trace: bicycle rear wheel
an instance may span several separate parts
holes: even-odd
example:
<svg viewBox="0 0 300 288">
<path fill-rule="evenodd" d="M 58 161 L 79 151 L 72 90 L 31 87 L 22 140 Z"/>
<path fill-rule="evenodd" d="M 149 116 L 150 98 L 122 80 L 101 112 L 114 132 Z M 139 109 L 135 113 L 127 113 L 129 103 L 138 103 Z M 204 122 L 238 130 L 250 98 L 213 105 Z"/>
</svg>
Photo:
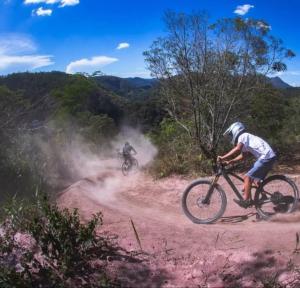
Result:
<svg viewBox="0 0 300 288">
<path fill-rule="evenodd" d="M 296 208 L 298 204 L 299 194 L 297 187 L 293 181 L 289 178 L 283 175 L 273 175 L 264 180 L 260 187 L 256 191 L 254 199 L 257 212 L 263 219 L 267 219 L 276 214 L 281 213 L 289 213 L 293 212 Z"/>
<path fill-rule="evenodd" d="M 210 198 L 208 202 L 204 204 L 204 200 L 211 186 L 211 182 L 206 180 L 197 180 L 189 185 L 185 190 L 182 197 L 182 207 L 185 214 L 192 222 L 199 224 L 207 224 L 212 223 L 221 218 L 226 208 L 227 203 L 227 199 L 225 193 L 221 187 L 216 183 L 214 187 Z"/>
</svg>

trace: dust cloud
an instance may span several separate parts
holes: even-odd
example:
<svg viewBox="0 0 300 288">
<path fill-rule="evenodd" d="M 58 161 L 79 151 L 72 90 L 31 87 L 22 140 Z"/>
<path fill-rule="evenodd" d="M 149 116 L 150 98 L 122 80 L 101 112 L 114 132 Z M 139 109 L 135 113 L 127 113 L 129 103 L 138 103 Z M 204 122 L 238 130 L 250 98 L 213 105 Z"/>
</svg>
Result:
<svg viewBox="0 0 300 288">
<path fill-rule="evenodd" d="M 19 139 L 19 150 L 22 150 L 27 159 L 25 160 L 32 166 L 32 170 L 39 174 L 50 186 L 61 190 L 70 186 L 79 181 L 84 179 L 93 183 L 98 183 L 103 191 L 113 191 L 119 185 L 126 180 L 121 171 L 122 160 L 118 155 L 118 151 L 121 151 L 126 141 L 130 143 L 138 153 L 134 157 L 138 160 L 140 169 L 142 169 L 151 163 L 157 153 L 157 149 L 146 136 L 142 134 L 139 130 L 124 126 L 118 135 L 110 140 L 104 139 L 100 139 L 98 144 L 92 143 L 76 132 L 76 129 L 69 129 L 69 132 L 65 133 L 66 129 L 61 132 L 59 127 L 53 125 L 45 128 L 37 133 L 31 133 L 23 134 Z M 126 178 L 136 179 L 137 175 L 133 175 Z"/>
</svg>

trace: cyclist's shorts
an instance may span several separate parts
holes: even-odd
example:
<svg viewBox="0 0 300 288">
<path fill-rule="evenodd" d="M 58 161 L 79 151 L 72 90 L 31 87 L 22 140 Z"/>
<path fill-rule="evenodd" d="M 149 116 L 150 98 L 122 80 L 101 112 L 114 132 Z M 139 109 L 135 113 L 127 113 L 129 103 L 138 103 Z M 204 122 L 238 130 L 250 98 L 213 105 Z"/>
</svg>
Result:
<svg viewBox="0 0 300 288">
<path fill-rule="evenodd" d="M 265 160 L 258 160 L 254 163 L 253 167 L 245 174 L 248 176 L 254 180 L 255 180 L 259 181 L 264 179 L 268 173 L 272 168 L 276 160 L 276 157 L 273 157 L 273 158 Z"/>
</svg>

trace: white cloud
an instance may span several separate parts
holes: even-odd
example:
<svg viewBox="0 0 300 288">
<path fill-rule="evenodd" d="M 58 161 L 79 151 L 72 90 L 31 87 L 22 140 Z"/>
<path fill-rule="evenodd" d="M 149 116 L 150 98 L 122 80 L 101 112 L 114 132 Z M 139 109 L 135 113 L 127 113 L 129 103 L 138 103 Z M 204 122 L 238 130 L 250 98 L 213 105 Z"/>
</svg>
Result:
<svg viewBox="0 0 300 288">
<path fill-rule="evenodd" d="M 286 71 L 282 72 L 282 71 L 274 73 L 275 76 L 281 76 L 285 75 L 296 76 L 300 76 L 300 70 L 292 70 L 290 71 Z"/>
<path fill-rule="evenodd" d="M 80 0 L 24 0 L 24 4 L 28 4 L 26 5 L 33 4 L 40 4 L 42 3 L 50 5 L 53 4 L 60 3 L 59 7 L 74 6 L 79 4 L 80 2 Z"/>
<path fill-rule="evenodd" d="M 281 79 L 287 83 L 292 86 L 299 87 L 300 87 L 300 70 L 290 70 L 286 71 L 283 71 L 277 72 L 273 74 L 268 75 L 272 77 L 277 76 L 281 78 Z"/>
<path fill-rule="evenodd" d="M 24 3 L 25 4 L 39 4 L 43 3 L 48 4 L 54 4 L 62 1 L 60 0 L 25 0 Z"/>
<path fill-rule="evenodd" d="M 300 76 L 300 71 L 290 71 L 289 73 L 289 71 L 286 73 L 294 76 Z"/>
<path fill-rule="evenodd" d="M 120 50 L 121 49 L 129 48 L 130 46 L 130 44 L 125 42 L 121 43 L 119 43 L 116 49 Z"/>
<path fill-rule="evenodd" d="M 32 13 L 38 16 L 51 16 L 52 14 L 52 9 L 44 9 L 41 7 L 40 7 L 37 9 L 32 11 Z"/>
<path fill-rule="evenodd" d="M 255 7 L 253 6 L 255 5 L 245 4 L 243 5 L 241 5 L 237 6 L 234 12 L 234 13 L 239 15 L 243 15 L 247 14 L 250 9 Z"/>
<path fill-rule="evenodd" d="M 74 61 L 69 64 L 66 69 L 66 73 L 72 74 L 78 72 L 85 72 L 90 73 L 100 69 L 101 68 L 105 66 L 115 62 L 119 60 L 116 58 L 109 57 L 105 56 L 96 56 L 89 59 L 86 58 Z"/>
<path fill-rule="evenodd" d="M 25 5 L 31 5 L 41 4 L 52 5 L 57 3 L 58 4 L 59 2 L 59 6 L 57 7 L 62 8 L 68 6 L 74 6 L 79 4 L 80 2 L 80 0 L 23 0 Z M 43 16 L 51 16 L 53 11 L 53 9 L 45 9 L 42 7 L 37 8 L 39 9 L 33 9 L 32 11 L 32 15 Z"/>
<path fill-rule="evenodd" d="M 134 71 L 121 72 L 121 73 L 116 72 L 114 75 L 121 77 L 134 77 L 147 78 L 151 78 L 150 71 L 148 70 L 142 69 L 138 69 Z"/>
<path fill-rule="evenodd" d="M 293 70 L 289 71 L 289 70 L 287 71 L 281 71 L 274 73 L 274 76 L 280 76 L 287 75 L 296 76 L 300 76 L 300 70 Z"/>
<path fill-rule="evenodd" d="M 2 34 L 0 37 L 0 70 L 10 69 L 15 68 L 23 71 L 48 66 L 55 63 L 51 60 L 52 56 L 48 55 L 41 55 L 31 54 L 37 50 L 37 48 L 35 44 L 30 38 L 23 35 L 15 34 Z"/>
<path fill-rule="evenodd" d="M 10 68 L 13 66 L 20 66 L 26 70 L 29 69 L 34 69 L 47 66 L 54 64 L 55 63 L 50 60 L 52 56 L 46 55 L 26 55 L 20 56 L 0 55 L 0 70 L 4 70 L 5 69 Z"/>
<path fill-rule="evenodd" d="M 60 8 L 61 7 L 70 6 L 74 6 L 79 4 L 81 2 L 78 0 L 61 0 Z"/>
<path fill-rule="evenodd" d="M 14 54 L 28 52 L 33 52 L 37 49 L 35 45 L 31 39 L 23 35 L 17 34 L 0 34 L 0 55 L 3 54 L 10 54 L 8 55 Z"/>
</svg>

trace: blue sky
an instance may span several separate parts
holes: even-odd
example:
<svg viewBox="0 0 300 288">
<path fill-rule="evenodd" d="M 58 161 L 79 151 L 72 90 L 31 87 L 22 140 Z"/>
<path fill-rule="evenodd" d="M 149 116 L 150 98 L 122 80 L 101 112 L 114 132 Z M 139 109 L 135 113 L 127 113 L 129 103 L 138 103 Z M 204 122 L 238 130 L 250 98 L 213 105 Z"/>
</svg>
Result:
<svg viewBox="0 0 300 288">
<path fill-rule="evenodd" d="M 297 56 L 288 62 L 288 71 L 278 75 L 284 80 L 293 86 L 300 86 L 300 19 L 299 15 L 300 7 L 300 0 L 258 0 L 254 1 L 216 0 L 156 0 L 148 1 L 112 0 L 108 1 L 100 0 L 0 0 L 0 74 L 5 74 L 22 71 L 46 71 L 57 70 L 72 73 L 80 71 L 90 72 L 100 70 L 107 74 L 125 77 L 135 76 L 144 77 L 149 77 L 149 73 L 146 69 L 142 52 L 147 50 L 153 41 L 164 33 L 163 13 L 168 9 L 187 12 L 206 10 L 213 20 L 224 17 L 234 17 L 238 13 L 243 17 L 252 17 L 266 20 L 270 24 L 272 34 L 284 41 L 285 46 L 293 50 Z"/>
</svg>

